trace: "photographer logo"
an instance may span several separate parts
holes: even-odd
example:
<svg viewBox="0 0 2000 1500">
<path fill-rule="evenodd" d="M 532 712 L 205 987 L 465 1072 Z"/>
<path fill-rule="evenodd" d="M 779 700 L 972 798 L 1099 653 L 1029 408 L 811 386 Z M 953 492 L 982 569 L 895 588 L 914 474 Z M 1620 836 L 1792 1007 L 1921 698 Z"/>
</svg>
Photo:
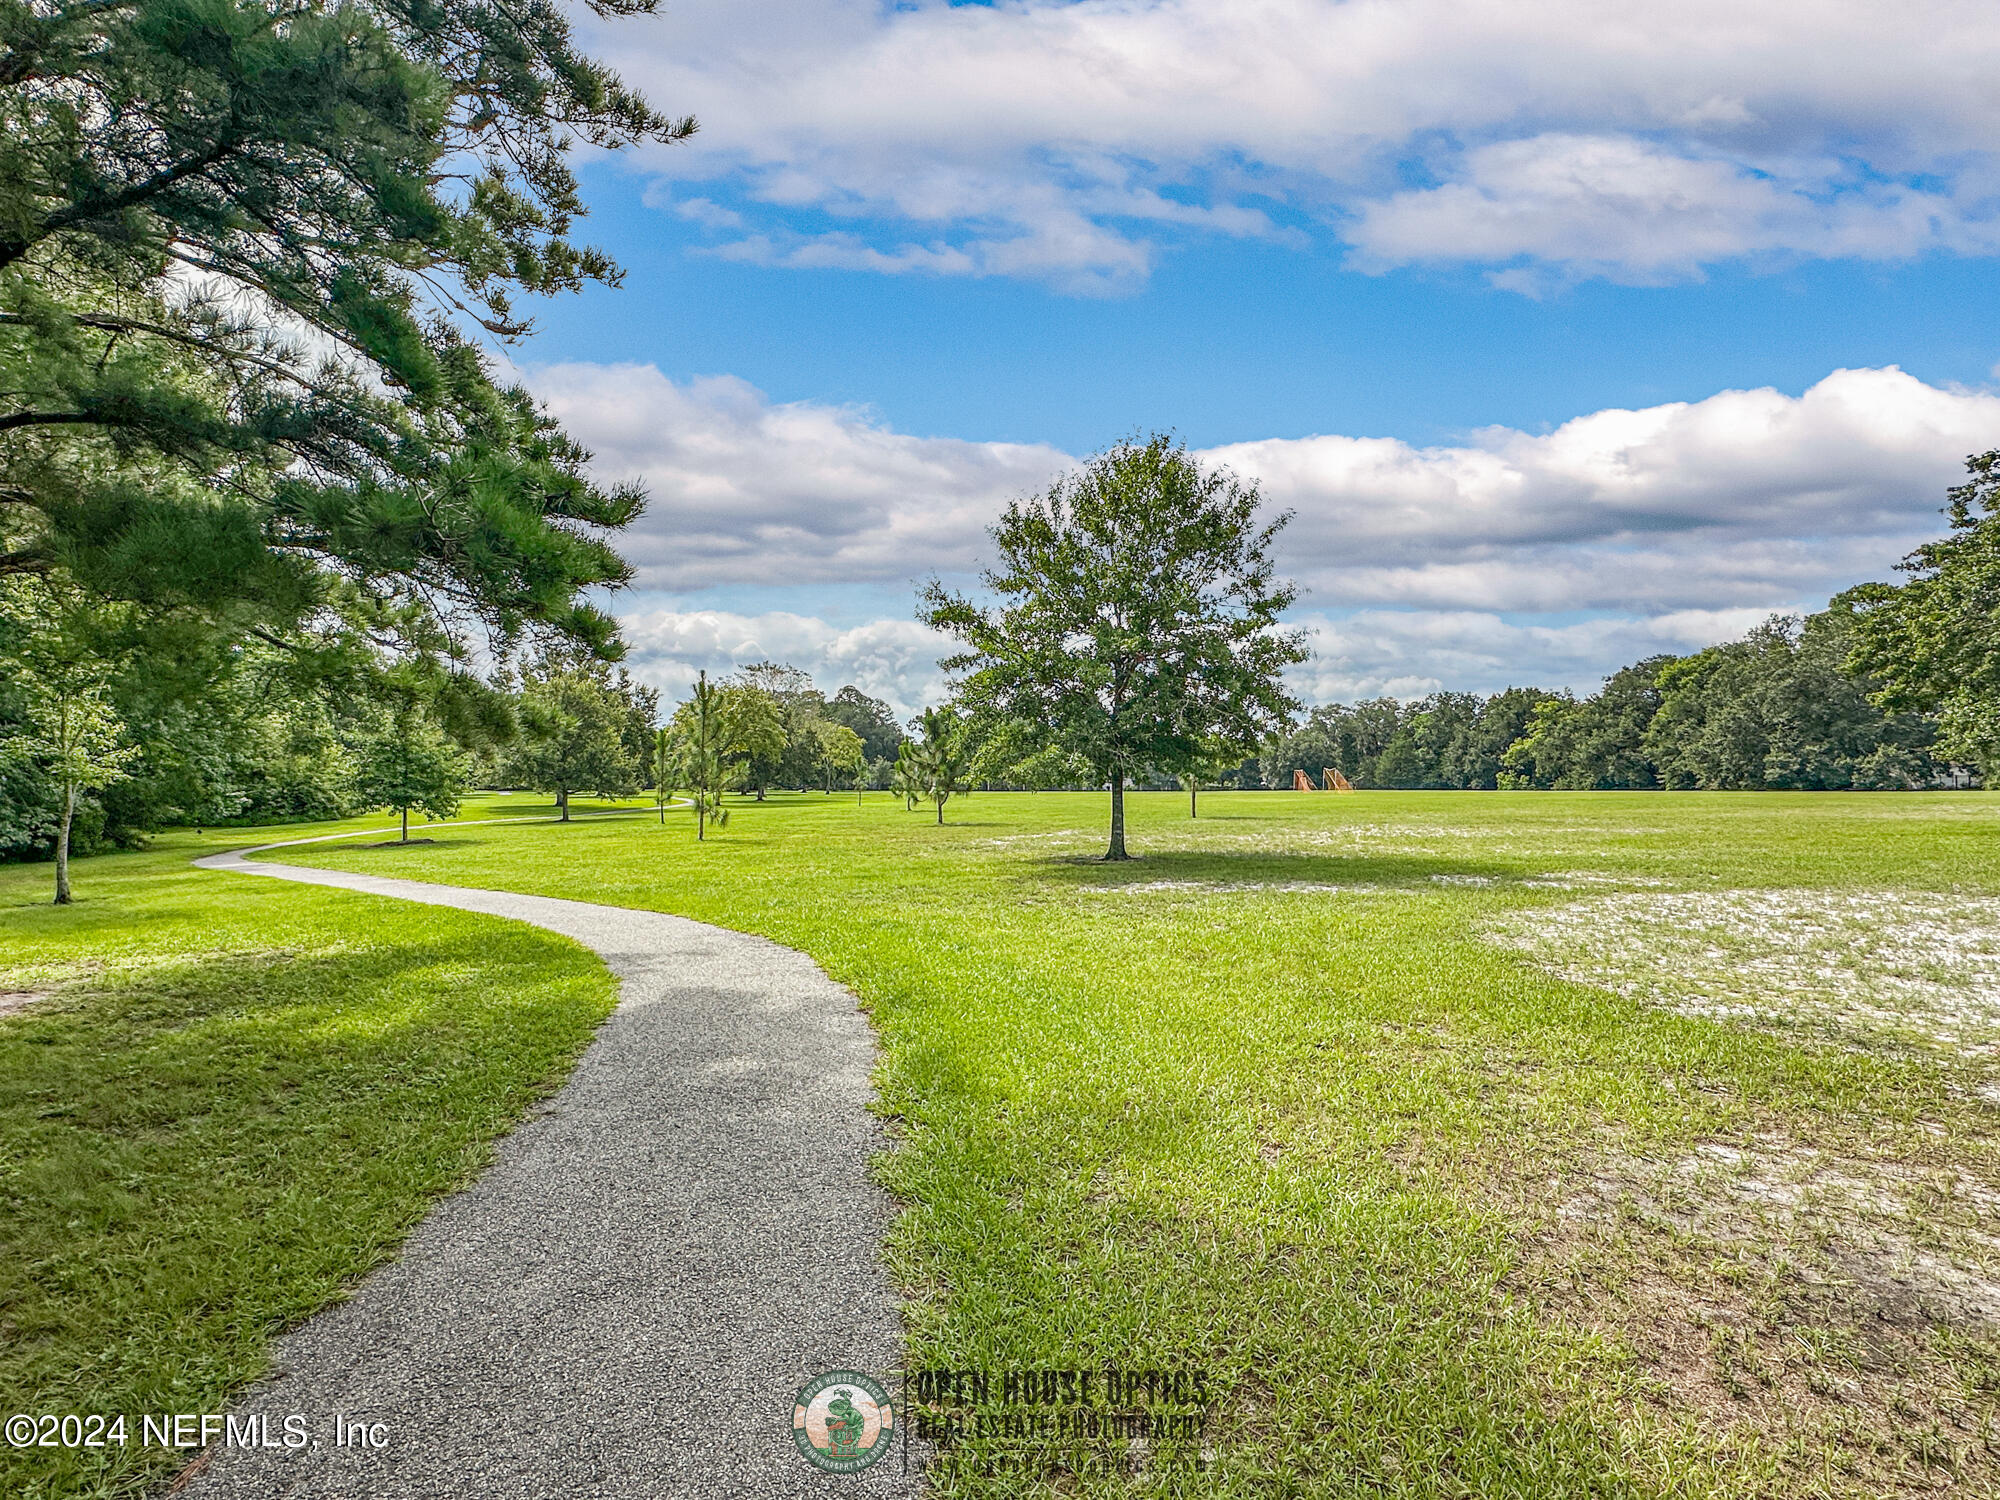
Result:
<svg viewBox="0 0 2000 1500">
<path fill-rule="evenodd" d="M 890 1449 L 895 1419 L 892 1403 L 883 1387 L 867 1376 L 854 1371 L 836 1370 L 815 1378 L 797 1394 L 793 1416 L 793 1435 L 800 1452 L 818 1468 L 833 1473 L 855 1473 L 871 1465 Z"/>
</svg>

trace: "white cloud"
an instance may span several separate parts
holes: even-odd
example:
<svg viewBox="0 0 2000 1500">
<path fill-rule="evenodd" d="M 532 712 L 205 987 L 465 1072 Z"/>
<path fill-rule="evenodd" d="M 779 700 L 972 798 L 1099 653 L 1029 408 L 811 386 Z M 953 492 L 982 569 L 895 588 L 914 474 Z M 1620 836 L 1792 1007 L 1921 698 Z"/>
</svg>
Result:
<svg viewBox="0 0 2000 1500">
<path fill-rule="evenodd" d="M 1734 634 L 1773 610 L 1818 607 L 1832 592 L 1889 570 L 1919 540 L 1940 533 L 1943 490 L 1961 476 L 1961 457 L 2000 442 L 2000 395 L 1937 387 L 1890 368 L 1836 371 L 1797 397 L 1766 389 L 1579 417 L 1545 434 L 1486 428 L 1458 444 L 1419 448 L 1394 439 L 1325 435 L 1228 445 L 1201 455 L 1258 482 L 1269 505 L 1296 513 L 1279 544 L 1280 570 L 1304 583 L 1327 644 L 1315 693 L 1412 682 L 1491 683 L 1518 661 L 1523 680 L 1577 684 L 1650 650 L 1686 649 Z M 861 409 L 771 402 L 742 381 L 722 376 L 675 384 L 651 366 L 569 365 L 527 371 L 528 382 L 595 453 L 601 478 L 644 477 L 653 507 L 622 543 L 646 591 L 868 585 L 900 604 L 917 578 L 974 571 L 987 551 L 986 529 L 1010 500 L 1039 491 L 1076 460 L 1050 447 L 919 437 L 892 431 Z M 639 660 L 658 664 L 665 681 L 763 655 L 799 661 L 910 707 L 935 687 L 932 638 L 906 616 L 845 630 L 801 614 L 740 615 L 664 608 L 629 618 Z"/>
<path fill-rule="evenodd" d="M 1325 436 L 1238 444 L 1207 455 L 1262 481 L 1267 498 L 1298 513 L 1285 545 L 1307 582 L 1347 603 L 1382 602 L 1522 610 L 1718 608 L 1774 598 L 1809 598 L 1883 571 L 1916 541 L 1940 529 L 1938 510 L 1964 455 L 2000 441 L 2000 396 L 1931 387 L 1895 368 L 1836 371 L 1797 398 L 1768 389 L 1724 392 L 1703 401 L 1580 416 L 1545 436 L 1497 427 L 1477 433 L 1469 445 L 1418 449 L 1396 440 Z"/>
<path fill-rule="evenodd" d="M 747 615 L 721 611 L 652 610 L 623 616 L 620 621 L 629 649 L 626 665 L 639 679 L 661 688 L 666 703 L 684 700 L 699 670 L 720 677 L 743 665 L 764 660 L 783 661 L 807 671 L 829 693 L 848 683 L 886 701 L 904 718 L 942 697 L 945 679 L 936 662 L 947 643 L 915 620 L 882 619 L 843 629 L 813 617 L 781 612 Z"/>
<path fill-rule="evenodd" d="M 595 452 L 595 472 L 606 478 L 642 477 L 651 492 L 651 509 L 623 544 L 643 587 L 691 589 L 715 584 L 910 579 L 931 571 L 970 567 L 985 527 L 1006 497 L 1042 487 L 1071 461 L 1055 448 L 913 437 L 887 430 L 862 410 L 806 403 L 774 404 L 740 379 L 715 376 L 677 385 L 652 365 L 563 364 L 530 371 L 529 382 L 569 430 Z"/>
<path fill-rule="evenodd" d="M 1127 287 L 1147 273 L 1158 236 L 1197 227 L 1235 236 L 1273 234 L 1273 211 L 1348 235 L 1368 265 L 1441 260 L 1558 266 L 1564 274 L 1657 279 L 1757 253 L 1901 258 L 1927 250 L 1994 251 L 2000 99 L 1987 84 L 2000 62 L 2000 27 L 1972 0 L 1764 0 L 1611 7 L 1593 0 L 1018 0 L 993 6 L 841 0 L 773 0 L 752 12 L 714 0 L 679 0 L 654 20 L 617 23 L 602 44 L 658 103 L 702 115 L 705 131 L 693 144 L 648 154 L 646 169 L 689 183 L 727 183 L 754 222 L 730 253 L 779 263 L 973 275 L 1035 275 L 1084 292 Z M 1514 266 L 1508 285 L 1539 285 Z"/>
<path fill-rule="evenodd" d="M 1552 134 L 1494 143 L 1466 152 L 1454 166 L 1454 181 L 1363 203 L 1349 240 L 1371 261 L 1388 266 L 1409 261 L 1507 262 L 1519 258 L 1564 268 L 1567 275 L 1647 282 L 1696 276 L 1703 264 L 1761 253 L 1877 259 L 1904 258 L 1941 245 L 1986 252 L 1995 248 L 1995 222 L 1962 220 L 1949 197 L 1904 186 L 1841 182 L 1852 174 L 1838 162 L 1815 163 L 1779 178 L 1720 156 L 1690 156 L 1627 137 Z M 1495 272 L 1496 284 L 1533 293 L 1545 282 L 1531 271 Z"/>
<path fill-rule="evenodd" d="M 680 217 L 710 230 L 732 230 L 741 228 L 744 221 L 740 214 L 703 197 L 693 197 L 671 203 L 672 210 Z"/>
<path fill-rule="evenodd" d="M 1939 507 L 1964 455 L 2000 441 L 2000 395 L 1932 387 L 1897 369 L 1836 371 L 1797 397 L 1766 389 L 1579 417 L 1546 434 L 1489 428 L 1456 445 L 1419 448 L 1395 439 L 1326 435 L 1232 444 L 1203 455 L 1259 482 L 1268 503 L 1296 514 L 1281 543 L 1284 566 L 1311 589 L 1314 608 L 1371 605 L 1516 611 L 1728 609 L 1819 597 L 1863 577 L 1880 576 L 1915 542 L 1940 530 Z M 529 372 L 529 380 L 570 430 L 595 451 L 601 477 L 645 479 L 653 507 L 625 541 L 643 589 L 689 590 L 727 584 L 897 583 L 978 566 L 987 528 L 1009 500 L 1039 491 L 1076 460 L 1050 447 L 919 437 L 892 431 L 861 409 L 771 402 L 742 381 L 720 376 L 678 385 L 651 366 L 565 364 Z"/>
</svg>

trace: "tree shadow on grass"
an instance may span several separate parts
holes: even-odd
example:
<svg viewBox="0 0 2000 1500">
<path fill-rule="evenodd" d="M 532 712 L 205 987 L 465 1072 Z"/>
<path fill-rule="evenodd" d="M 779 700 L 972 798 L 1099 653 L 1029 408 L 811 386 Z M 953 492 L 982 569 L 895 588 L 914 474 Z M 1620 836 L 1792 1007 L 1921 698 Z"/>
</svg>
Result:
<svg viewBox="0 0 2000 1500">
<path fill-rule="evenodd" d="M 1072 888 L 1100 890 L 1172 884 L 1223 889 L 1246 886 L 1342 887 L 1383 886 L 1430 889 L 1439 884 L 1496 882 L 1521 878 L 1523 870 L 1512 863 L 1451 856 L 1400 854 L 1354 854 L 1250 853 L 1227 851 L 1164 851 L 1139 855 L 1129 861 L 1107 862 L 1099 855 L 1051 856 L 1032 862 L 1030 880 Z"/>
<path fill-rule="evenodd" d="M 350 840 L 329 841 L 317 847 L 329 851 L 392 851 L 400 849 L 429 852 L 459 848 L 478 847 L 492 841 L 469 835 L 425 837 L 413 836 L 406 845 L 394 839 L 378 840 L 369 834 L 357 834 Z M 267 857 L 271 863 L 284 863 L 287 855 L 275 852 Z"/>
</svg>

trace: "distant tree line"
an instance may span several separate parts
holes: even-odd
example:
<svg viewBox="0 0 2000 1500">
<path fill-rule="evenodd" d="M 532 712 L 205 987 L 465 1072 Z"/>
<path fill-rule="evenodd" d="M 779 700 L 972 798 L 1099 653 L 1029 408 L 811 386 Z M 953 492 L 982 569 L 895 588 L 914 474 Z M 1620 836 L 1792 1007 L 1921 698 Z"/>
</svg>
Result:
<svg viewBox="0 0 2000 1500">
<path fill-rule="evenodd" d="M 1248 758 L 1221 754 L 1198 779 L 1203 787 L 1290 789 L 1299 770 L 1318 780 L 1334 769 L 1359 788 L 1424 790 L 1517 789 L 1894 790 L 1960 783 L 1983 762 L 1941 743 L 1936 713 L 1884 706 L 1884 680 L 1853 662 L 1862 642 L 1861 601 L 1845 595 L 1828 610 L 1808 617 L 1776 617 L 1736 640 L 1685 656 L 1658 654 L 1613 673 L 1593 695 L 1517 686 L 1489 696 L 1443 691 L 1407 703 L 1391 697 L 1318 705 Z M 1103 785 L 1081 761 L 1019 722 L 971 719 L 963 729 L 974 785 L 995 790 L 1097 789 Z M 1141 766 L 1133 785 L 1150 791 L 1189 786 L 1191 774 Z"/>
<path fill-rule="evenodd" d="M 78 854 L 137 845 L 152 830 L 334 819 L 379 807 L 448 818 L 469 787 L 546 792 L 566 818 L 574 797 L 623 798 L 653 787 L 684 788 L 675 729 L 687 716 L 684 704 L 662 738 L 660 692 L 592 654 L 551 648 L 493 674 L 470 701 L 459 703 L 435 682 L 378 672 L 354 679 L 301 675 L 291 653 L 252 641 L 174 666 L 199 680 L 191 686 L 148 656 L 107 672 L 82 653 L 83 667 L 0 674 L 0 859 L 44 858 L 54 853 L 65 795 L 74 797 L 71 843 Z M 728 742 L 720 746 L 723 790 L 759 797 L 772 788 L 831 791 L 889 787 L 906 735 L 889 705 L 849 684 L 825 695 L 799 669 L 763 661 L 747 665 L 717 686 L 727 710 Z M 64 721 L 117 747 L 105 774 L 70 783 L 51 771 L 59 748 L 50 738 Z M 0 585 L 0 660 L 55 639 L 41 598 L 32 617 L 6 606 L 24 585 Z M 68 718 L 50 712 L 51 682 L 67 682 Z"/>
<path fill-rule="evenodd" d="M 1882 680 L 1850 664 L 1859 637 L 1854 604 L 1846 599 L 1810 618 L 1774 618 L 1742 638 L 1686 656 L 1658 655 L 1621 669 L 1590 696 L 1515 687 L 1489 697 L 1443 692 L 1405 705 L 1390 698 L 1315 707 L 1298 728 L 1270 743 L 1257 761 L 1263 786 L 1289 787 L 1295 770 L 1339 769 L 1356 787 L 1415 789 L 1579 789 L 1842 790 L 1907 789 L 1939 784 L 1954 766 L 1940 751 L 1935 716 L 1880 706 Z"/>
</svg>

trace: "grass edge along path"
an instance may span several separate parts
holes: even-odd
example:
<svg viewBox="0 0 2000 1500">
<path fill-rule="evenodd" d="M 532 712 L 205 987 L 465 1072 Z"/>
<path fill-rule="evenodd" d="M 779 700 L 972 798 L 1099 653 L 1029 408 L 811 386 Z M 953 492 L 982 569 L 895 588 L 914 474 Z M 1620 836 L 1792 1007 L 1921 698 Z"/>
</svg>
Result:
<svg viewBox="0 0 2000 1500">
<path fill-rule="evenodd" d="M 1993 798 L 1530 794 L 1210 797 L 1197 824 L 1171 795 L 1136 804 L 1134 866 L 1102 866 L 1102 797 L 982 795 L 955 805 L 943 830 L 887 804 L 789 796 L 740 805 L 725 837 L 696 846 L 690 828 L 607 824 L 554 844 L 532 830 L 484 829 L 424 850 L 294 850 L 299 862 L 658 909 L 762 935 L 814 956 L 868 1005 L 884 1047 L 879 1092 L 901 1144 L 879 1167 L 906 1209 L 891 1244 L 916 1361 L 956 1369 L 1207 1366 L 1220 1390 L 1210 1472 L 1187 1477 L 1162 1449 L 1120 1449 L 1108 1469 L 1009 1470 L 997 1445 L 968 1445 L 933 1472 L 945 1495 L 1512 1495 L 1748 1496 L 1918 1494 L 1993 1477 L 1993 1337 L 1836 1274 L 1848 1224 L 1712 1213 L 1724 1188 L 1682 1175 L 1714 1148 L 1868 1173 L 1926 1235 L 1955 1180 L 1999 1188 L 1992 1110 L 1968 1088 L 1975 1065 L 1684 1016 L 1554 975 L 1480 936 L 1495 918 L 1616 888 L 1892 887 L 1923 897 L 2000 890 Z"/>
<path fill-rule="evenodd" d="M 219 1412 L 267 1367 L 271 1339 L 337 1299 L 393 1252 L 435 1201 L 467 1184 L 490 1161 L 494 1142 L 561 1083 L 615 1002 L 615 984 L 599 960 L 575 942 L 522 924 L 387 899 L 189 869 L 188 856 L 270 840 L 279 830 L 227 830 L 163 837 L 151 851 L 80 860 L 75 906 L 46 905 L 46 866 L 0 867 L 0 992 L 39 997 L 0 1020 L 0 1412 Z M 86 1451 L 0 1448 L 0 1492 L 27 1499 L 137 1495 L 180 1465 L 180 1457 L 135 1445 Z"/>
</svg>

